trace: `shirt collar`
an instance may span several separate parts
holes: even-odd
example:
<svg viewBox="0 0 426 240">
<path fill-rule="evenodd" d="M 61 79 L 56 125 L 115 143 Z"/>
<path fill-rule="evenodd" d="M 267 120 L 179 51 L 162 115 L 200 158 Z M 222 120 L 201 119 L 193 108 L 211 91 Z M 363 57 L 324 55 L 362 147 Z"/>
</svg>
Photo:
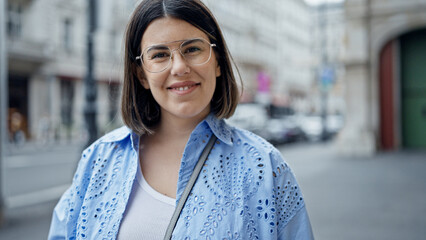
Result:
<svg viewBox="0 0 426 240">
<path fill-rule="evenodd" d="M 226 124 L 224 120 L 216 118 L 214 114 L 210 113 L 200 124 L 206 123 L 216 137 L 224 143 L 229 145 L 233 145 L 232 132 L 230 126 Z M 120 141 L 124 139 L 130 135 L 133 141 L 131 142 L 136 142 L 138 135 L 126 126 L 121 127 L 115 130 L 103 137 L 103 142 L 116 142 Z"/>
<path fill-rule="evenodd" d="M 129 136 L 130 134 L 135 135 L 137 134 L 133 134 L 131 129 L 130 129 L 126 126 L 124 126 L 114 130 L 106 135 L 102 138 L 102 142 L 106 142 L 108 143 L 113 142 L 117 142 L 122 140 Z"/>
<path fill-rule="evenodd" d="M 219 119 L 212 113 L 211 113 L 206 117 L 205 121 L 212 131 L 220 141 L 224 142 L 224 143 L 232 146 L 233 145 L 233 141 L 231 128 L 223 119 Z"/>
</svg>

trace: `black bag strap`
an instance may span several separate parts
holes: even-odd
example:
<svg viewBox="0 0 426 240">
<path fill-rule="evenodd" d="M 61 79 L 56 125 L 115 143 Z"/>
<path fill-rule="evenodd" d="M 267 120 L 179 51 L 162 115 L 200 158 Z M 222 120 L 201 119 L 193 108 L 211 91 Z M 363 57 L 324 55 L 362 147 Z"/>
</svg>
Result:
<svg viewBox="0 0 426 240">
<path fill-rule="evenodd" d="M 195 167 L 187 184 L 177 205 L 168 226 L 166 232 L 164 239 L 165 240 L 170 240 L 172 236 L 173 231 L 176 225 L 178 219 L 188 197 L 191 191 L 206 160 L 217 138 L 213 133 L 212 136 L 203 151 Z"/>
</svg>

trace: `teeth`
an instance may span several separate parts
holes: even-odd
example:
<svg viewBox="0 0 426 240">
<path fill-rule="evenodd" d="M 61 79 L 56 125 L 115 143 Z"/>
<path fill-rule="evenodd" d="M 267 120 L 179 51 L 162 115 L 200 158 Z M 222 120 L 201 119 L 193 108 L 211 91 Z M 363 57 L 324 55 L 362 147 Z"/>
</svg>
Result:
<svg viewBox="0 0 426 240">
<path fill-rule="evenodd" d="M 189 86 L 184 86 L 186 87 L 173 88 L 176 90 L 180 91 L 184 91 L 189 89 Z"/>
</svg>

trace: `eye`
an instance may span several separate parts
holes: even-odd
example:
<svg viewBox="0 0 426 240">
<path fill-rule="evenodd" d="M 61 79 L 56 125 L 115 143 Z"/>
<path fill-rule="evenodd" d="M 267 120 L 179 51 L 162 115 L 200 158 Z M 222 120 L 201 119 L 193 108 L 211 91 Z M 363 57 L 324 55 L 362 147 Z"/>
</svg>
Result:
<svg viewBox="0 0 426 240">
<path fill-rule="evenodd" d="M 197 56 L 201 54 L 202 54 L 203 50 L 203 48 L 195 44 L 191 45 L 190 45 L 184 48 L 183 54 L 188 57 L 191 56 Z"/>
<path fill-rule="evenodd" d="M 185 49 L 185 53 L 193 53 L 201 51 L 201 48 L 200 48 L 196 46 L 192 46 L 190 47 L 189 47 Z"/>
<path fill-rule="evenodd" d="M 153 53 L 149 55 L 149 60 L 157 60 L 165 58 L 167 58 L 171 55 L 167 52 L 155 52 L 157 53 Z"/>
</svg>

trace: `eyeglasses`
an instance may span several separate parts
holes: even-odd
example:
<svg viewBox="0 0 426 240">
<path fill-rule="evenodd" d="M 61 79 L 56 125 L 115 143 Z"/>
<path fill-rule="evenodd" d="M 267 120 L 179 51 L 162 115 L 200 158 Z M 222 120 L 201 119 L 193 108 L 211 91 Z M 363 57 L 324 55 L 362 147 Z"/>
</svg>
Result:
<svg viewBox="0 0 426 240">
<path fill-rule="evenodd" d="M 193 39 L 183 40 L 183 41 L 178 48 L 172 50 L 170 47 L 165 44 L 152 45 L 144 49 L 140 56 L 136 57 L 136 60 L 140 60 L 145 70 L 152 73 L 157 73 L 162 72 L 168 68 L 171 64 L 172 56 L 174 51 L 178 50 L 182 56 L 189 65 L 202 65 L 206 63 L 210 60 L 211 56 L 211 52 L 212 47 L 216 47 L 216 44 L 211 44 L 206 40 L 202 38 L 195 38 Z M 171 42 L 167 44 L 174 43 L 175 42 Z"/>
</svg>

